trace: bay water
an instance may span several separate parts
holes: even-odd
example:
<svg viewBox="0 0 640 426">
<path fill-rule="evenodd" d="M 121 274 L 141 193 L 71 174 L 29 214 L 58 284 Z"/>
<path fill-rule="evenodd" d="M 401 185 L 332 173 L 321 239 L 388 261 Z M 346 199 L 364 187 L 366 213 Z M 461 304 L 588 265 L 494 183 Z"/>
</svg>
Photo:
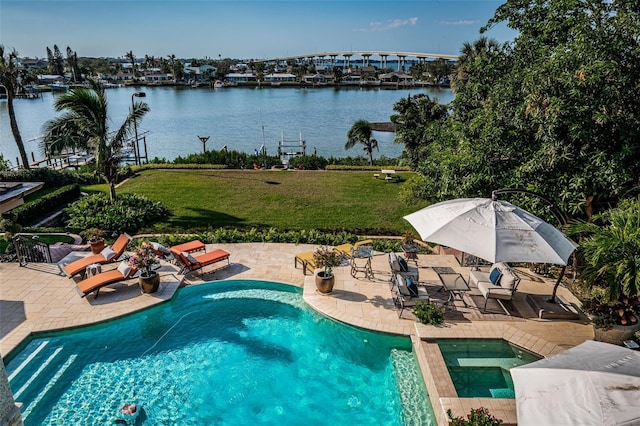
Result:
<svg viewBox="0 0 640 426">
<path fill-rule="evenodd" d="M 230 150 L 252 153 L 264 146 L 268 155 L 276 155 L 279 139 L 295 140 L 302 139 L 306 141 L 306 153 L 338 157 L 364 155 L 361 147 L 357 146 L 348 151 L 344 149 L 348 132 L 355 121 L 362 119 L 372 122 L 387 122 L 394 113 L 393 107 L 400 99 L 423 93 L 448 104 L 454 96 L 450 89 L 417 87 L 407 89 L 308 87 L 225 88 L 121 87 L 107 90 L 108 107 L 111 131 L 120 125 L 131 107 L 132 99 L 146 102 L 151 110 L 138 125 L 138 134 L 146 134 L 148 159 L 156 157 L 170 160 L 204 150 L 219 150 L 226 146 Z M 61 115 L 52 107 L 58 93 L 49 92 L 36 99 L 15 99 L 14 103 L 18 124 L 29 160 L 43 158 L 38 141 L 46 121 Z M 19 154 L 9 124 L 7 102 L 3 100 L 0 104 L 0 152 L 14 167 Z M 374 152 L 374 156 L 398 157 L 404 146 L 393 143 L 394 133 L 374 132 L 373 137 L 379 141 L 379 151 Z M 210 136 L 204 148 L 199 136 Z M 145 92 L 146 98 L 132 97 L 138 91 Z"/>
</svg>

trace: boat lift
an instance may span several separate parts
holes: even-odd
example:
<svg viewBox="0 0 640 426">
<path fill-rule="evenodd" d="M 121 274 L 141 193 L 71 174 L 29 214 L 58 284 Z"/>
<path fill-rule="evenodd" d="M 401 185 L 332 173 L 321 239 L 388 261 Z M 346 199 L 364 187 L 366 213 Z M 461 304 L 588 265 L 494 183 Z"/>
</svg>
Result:
<svg viewBox="0 0 640 426">
<path fill-rule="evenodd" d="M 306 155 L 306 141 L 302 138 L 301 131 L 298 139 L 285 139 L 282 132 L 281 138 L 278 143 L 278 156 L 284 165 L 289 166 L 289 160 L 292 158 Z"/>
</svg>

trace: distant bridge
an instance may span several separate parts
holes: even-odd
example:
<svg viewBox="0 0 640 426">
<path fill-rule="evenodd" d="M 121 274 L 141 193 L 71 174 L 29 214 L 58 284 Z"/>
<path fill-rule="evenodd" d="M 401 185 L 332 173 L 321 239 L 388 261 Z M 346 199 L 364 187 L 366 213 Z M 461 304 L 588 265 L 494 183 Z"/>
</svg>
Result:
<svg viewBox="0 0 640 426">
<path fill-rule="evenodd" d="M 252 62 L 279 62 L 293 60 L 314 60 L 318 59 L 324 61 L 328 56 L 330 64 L 337 64 L 337 57 L 343 57 L 345 66 L 350 66 L 351 62 L 357 62 L 352 56 L 358 56 L 361 58 L 362 66 L 369 66 L 370 61 L 372 56 L 380 56 L 381 68 L 386 68 L 388 57 L 398 57 L 398 70 L 405 65 L 407 58 L 416 58 L 420 63 L 435 59 L 442 59 L 450 61 L 457 61 L 459 55 L 454 55 L 434 53 L 408 52 L 388 51 L 336 51 L 334 52 L 326 52 L 280 57 L 268 59 L 256 60 Z"/>
</svg>

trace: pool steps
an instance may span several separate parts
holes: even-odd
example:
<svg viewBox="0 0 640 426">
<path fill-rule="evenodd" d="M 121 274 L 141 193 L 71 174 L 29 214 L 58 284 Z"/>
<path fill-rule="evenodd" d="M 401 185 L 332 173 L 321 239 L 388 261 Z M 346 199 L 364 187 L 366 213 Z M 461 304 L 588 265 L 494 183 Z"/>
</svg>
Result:
<svg viewBox="0 0 640 426">
<path fill-rule="evenodd" d="M 514 367 L 514 358 L 458 358 L 457 361 L 458 361 L 457 365 L 461 367 L 497 367 L 508 370 Z"/>
<path fill-rule="evenodd" d="M 12 374 L 9 375 L 8 378 L 9 381 L 13 380 L 15 376 L 17 376 L 32 359 L 50 342 L 48 341 L 44 341 L 15 369 Z"/>
<path fill-rule="evenodd" d="M 54 373 L 47 383 L 38 393 L 29 405 L 22 410 L 22 417 L 25 421 L 32 411 L 45 396 L 48 391 L 52 388 L 77 358 L 76 354 L 70 355 L 60 368 L 54 372 L 46 371 L 49 366 L 53 363 L 63 350 L 62 347 L 52 348 L 46 348 L 50 341 L 46 340 L 35 347 L 15 369 L 9 373 L 8 377 L 12 390 L 17 386 L 21 386 L 14 393 L 14 400 L 19 401 L 22 394 L 26 392 L 41 375 Z M 27 372 L 22 372 L 32 363 L 38 363 L 38 368 L 33 372 L 29 378 L 25 380 L 24 376 Z M 35 393 L 38 389 L 31 391 Z"/>
</svg>

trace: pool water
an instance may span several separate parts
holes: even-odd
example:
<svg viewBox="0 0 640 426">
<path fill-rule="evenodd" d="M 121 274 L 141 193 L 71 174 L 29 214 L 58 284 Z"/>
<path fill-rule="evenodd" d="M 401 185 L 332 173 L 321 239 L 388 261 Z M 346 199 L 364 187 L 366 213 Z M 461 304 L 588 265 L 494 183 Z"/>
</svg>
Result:
<svg viewBox="0 0 640 426">
<path fill-rule="evenodd" d="M 464 398 L 472 397 L 515 398 L 515 393 L 512 379 L 509 370 L 514 367 L 530 363 L 538 360 L 541 358 L 500 339 L 444 339 L 437 342 L 459 397 Z"/>
<path fill-rule="evenodd" d="M 24 402 L 22 413 L 26 425 L 114 424 L 118 408 L 126 402 L 135 403 L 142 407 L 136 424 L 225 425 L 258 424 L 298 425 L 354 424 L 363 425 L 427 425 L 436 423 L 409 339 L 361 330 L 330 320 L 307 307 L 298 288 L 276 283 L 244 280 L 229 280 L 182 288 L 171 302 L 108 323 L 50 335 L 32 340 L 7 363 L 7 372 L 16 401 Z"/>
</svg>

